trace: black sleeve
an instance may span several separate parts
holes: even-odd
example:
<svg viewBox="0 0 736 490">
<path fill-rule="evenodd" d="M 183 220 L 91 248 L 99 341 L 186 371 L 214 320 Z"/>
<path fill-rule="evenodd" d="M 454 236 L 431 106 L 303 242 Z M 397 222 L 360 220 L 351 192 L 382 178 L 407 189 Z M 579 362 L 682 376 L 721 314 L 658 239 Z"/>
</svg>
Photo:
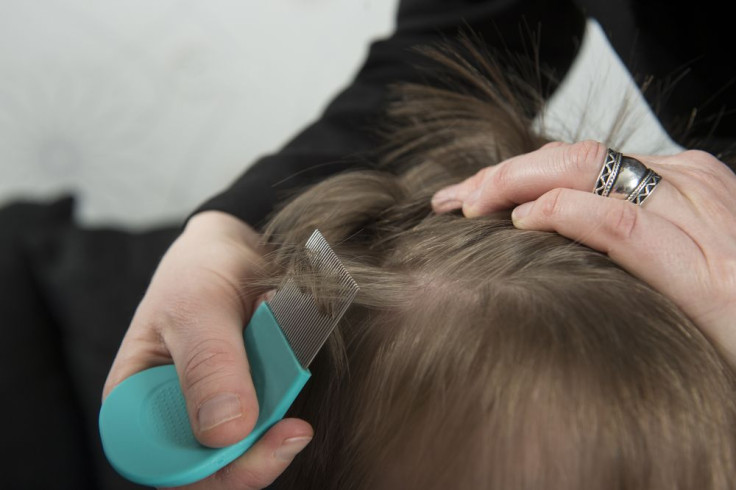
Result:
<svg viewBox="0 0 736 490">
<path fill-rule="evenodd" d="M 396 32 L 390 37 L 372 44 L 367 59 L 352 83 L 331 102 L 321 117 L 276 153 L 259 159 L 225 191 L 204 203 L 197 211 L 216 210 L 227 212 L 259 229 L 279 201 L 291 193 L 335 173 L 369 164 L 358 156 L 376 146 L 375 126 L 383 111 L 389 85 L 397 82 L 421 80 L 416 66 L 423 61 L 410 48 L 445 38 L 454 38 L 461 29 L 474 31 L 488 46 L 511 54 L 528 55 L 532 49 L 532 39 L 538 39 L 540 63 L 560 75 L 566 72 L 575 56 L 584 29 L 585 19 L 572 0 L 403 0 L 399 3 Z M 554 89 L 555 80 L 551 79 L 545 81 L 548 90 Z"/>
</svg>

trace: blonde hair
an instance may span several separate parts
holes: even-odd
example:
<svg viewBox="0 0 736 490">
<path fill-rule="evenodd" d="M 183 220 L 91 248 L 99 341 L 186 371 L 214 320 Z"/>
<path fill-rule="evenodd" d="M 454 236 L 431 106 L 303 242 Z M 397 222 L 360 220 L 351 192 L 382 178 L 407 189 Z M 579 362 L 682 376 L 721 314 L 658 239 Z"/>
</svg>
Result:
<svg viewBox="0 0 736 490">
<path fill-rule="evenodd" d="M 429 198 L 437 189 L 511 156 L 533 150 L 544 142 L 529 129 L 532 109 L 540 100 L 516 72 L 498 66 L 466 37 L 457 49 L 448 44 L 426 50 L 449 85 L 404 86 L 398 89 L 399 100 L 390 110 L 393 143 L 385 148 L 382 168 L 338 175 L 297 196 L 271 220 L 265 232 L 271 267 L 261 286 L 266 287 L 298 269 L 301 246 L 315 227 L 322 231 L 362 289 L 331 340 L 312 365 L 313 376 L 291 411 L 314 424 L 315 439 L 275 484 L 274 488 L 325 489 L 641 489 L 730 489 L 735 471 L 734 424 L 736 420 L 733 376 L 704 336 L 670 301 L 618 267 L 605 256 L 553 233 L 516 230 L 505 215 L 478 219 L 432 214 Z"/>
</svg>

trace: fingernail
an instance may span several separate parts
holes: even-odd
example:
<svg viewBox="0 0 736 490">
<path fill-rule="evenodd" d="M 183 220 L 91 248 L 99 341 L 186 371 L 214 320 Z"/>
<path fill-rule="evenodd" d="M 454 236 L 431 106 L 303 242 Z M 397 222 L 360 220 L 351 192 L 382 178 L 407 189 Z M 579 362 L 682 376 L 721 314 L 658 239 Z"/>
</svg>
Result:
<svg viewBox="0 0 736 490">
<path fill-rule="evenodd" d="M 515 224 L 523 220 L 529 213 L 534 202 L 528 202 L 522 204 L 518 206 L 513 210 L 511 215 L 512 219 Z"/>
<path fill-rule="evenodd" d="M 201 405 L 198 412 L 198 418 L 199 428 L 201 431 L 210 429 L 229 421 L 242 416 L 242 410 L 240 400 L 237 395 L 230 393 L 224 393 L 211 398 Z"/>
<path fill-rule="evenodd" d="M 462 208 L 462 202 L 458 200 L 454 199 L 445 200 L 441 201 L 437 201 L 433 199 L 432 202 L 432 206 L 433 210 L 437 213 L 443 213 Z"/>
<path fill-rule="evenodd" d="M 275 457 L 280 460 L 289 462 L 300 452 L 305 448 L 312 439 L 312 437 L 306 436 L 297 437 L 286 439 L 278 449 L 274 453 Z"/>
<path fill-rule="evenodd" d="M 432 203 L 438 202 L 442 202 L 456 199 L 456 191 L 457 185 L 452 185 L 444 188 L 436 192 L 432 198 Z"/>
<path fill-rule="evenodd" d="M 455 186 L 451 186 L 442 189 L 436 192 L 431 199 L 431 203 L 433 207 L 452 201 L 457 200 Z"/>
<path fill-rule="evenodd" d="M 454 185 L 440 190 L 432 196 L 431 204 L 434 211 L 438 213 L 442 213 L 458 209 L 462 207 L 462 203 L 457 194 L 457 186 Z"/>
</svg>

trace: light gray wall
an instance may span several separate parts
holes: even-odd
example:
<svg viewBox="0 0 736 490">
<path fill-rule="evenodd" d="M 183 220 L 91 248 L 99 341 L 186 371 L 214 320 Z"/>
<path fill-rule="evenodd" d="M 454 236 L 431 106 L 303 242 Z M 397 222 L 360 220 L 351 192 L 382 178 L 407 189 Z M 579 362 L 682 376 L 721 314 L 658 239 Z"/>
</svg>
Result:
<svg viewBox="0 0 736 490">
<path fill-rule="evenodd" d="M 80 216 L 84 221 L 144 225 L 185 215 L 193 206 L 231 181 L 245 166 L 260 155 L 274 150 L 319 113 L 333 94 L 348 82 L 364 58 L 370 40 L 390 33 L 397 0 L 0 0 L 0 203 L 17 196 L 53 196 L 65 190 L 80 196 Z"/>
</svg>

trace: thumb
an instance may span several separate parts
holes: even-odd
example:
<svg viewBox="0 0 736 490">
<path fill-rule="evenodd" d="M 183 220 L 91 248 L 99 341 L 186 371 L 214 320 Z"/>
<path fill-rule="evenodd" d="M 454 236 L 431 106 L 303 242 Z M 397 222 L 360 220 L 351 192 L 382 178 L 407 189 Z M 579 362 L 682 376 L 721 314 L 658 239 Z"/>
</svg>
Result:
<svg viewBox="0 0 736 490">
<path fill-rule="evenodd" d="M 176 327 L 169 330 L 163 328 L 162 335 L 176 366 L 194 435 L 203 444 L 215 447 L 230 445 L 246 437 L 254 427 L 258 416 L 258 403 L 251 378 L 242 335 L 244 318 L 241 305 L 236 306 L 233 297 L 221 293 L 200 295 L 198 299 L 186 305 L 178 305 Z"/>
<path fill-rule="evenodd" d="M 165 254 L 134 316 L 109 373 L 103 396 L 107 395 L 121 381 L 140 370 L 174 361 L 194 434 L 202 444 L 215 447 L 226 446 L 244 438 L 252 431 L 258 416 L 258 404 L 247 361 L 242 332 L 253 310 L 253 293 L 244 289 L 246 281 L 260 267 L 261 255 L 257 247 L 258 238 L 255 232 L 237 219 L 219 212 L 205 211 L 191 218 L 185 230 Z"/>
</svg>

